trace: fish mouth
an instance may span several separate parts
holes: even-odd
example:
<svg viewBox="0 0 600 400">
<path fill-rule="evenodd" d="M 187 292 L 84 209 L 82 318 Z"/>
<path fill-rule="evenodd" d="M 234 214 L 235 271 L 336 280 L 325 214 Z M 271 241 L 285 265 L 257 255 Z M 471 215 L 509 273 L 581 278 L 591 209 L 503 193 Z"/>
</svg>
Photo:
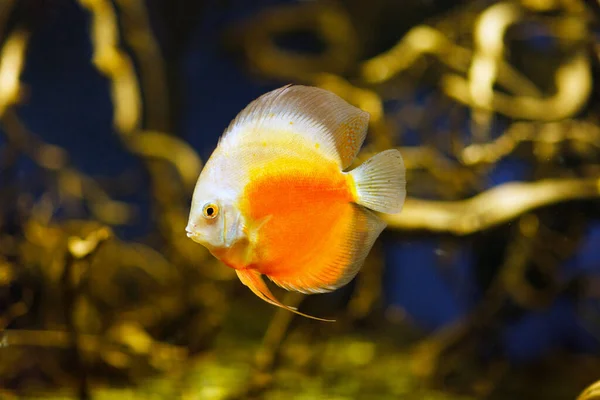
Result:
<svg viewBox="0 0 600 400">
<path fill-rule="evenodd" d="M 206 246 L 206 237 L 196 230 L 194 225 L 189 226 L 184 229 L 186 230 L 186 234 L 188 238 L 192 240 L 194 242 L 201 245 Z"/>
<path fill-rule="evenodd" d="M 187 237 L 191 239 L 194 242 L 198 244 L 205 245 L 205 241 L 203 240 L 201 235 L 193 232 L 188 232 L 187 235 Z"/>
<path fill-rule="evenodd" d="M 188 238 L 189 238 L 193 239 L 199 237 L 197 236 L 201 236 L 195 231 L 193 226 L 188 225 L 185 229 Z"/>
</svg>

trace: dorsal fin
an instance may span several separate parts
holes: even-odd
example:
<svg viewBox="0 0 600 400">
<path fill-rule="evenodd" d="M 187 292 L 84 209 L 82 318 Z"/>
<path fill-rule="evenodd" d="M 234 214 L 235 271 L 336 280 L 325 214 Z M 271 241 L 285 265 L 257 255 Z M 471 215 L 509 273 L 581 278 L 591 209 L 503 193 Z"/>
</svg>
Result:
<svg viewBox="0 0 600 400">
<path fill-rule="evenodd" d="M 333 93 L 321 88 L 298 85 L 288 85 L 264 94 L 252 102 L 236 116 L 222 136 L 225 141 L 234 141 L 238 139 L 255 137 L 260 134 L 261 130 L 268 129 L 300 135 L 315 143 L 324 154 L 338 161 L 342 169 L 347 168 L 355 158 L 363 143 L 367 132 L 369 117 L 369 113 L 351 105 L 340 97 Z"/>
</svg>

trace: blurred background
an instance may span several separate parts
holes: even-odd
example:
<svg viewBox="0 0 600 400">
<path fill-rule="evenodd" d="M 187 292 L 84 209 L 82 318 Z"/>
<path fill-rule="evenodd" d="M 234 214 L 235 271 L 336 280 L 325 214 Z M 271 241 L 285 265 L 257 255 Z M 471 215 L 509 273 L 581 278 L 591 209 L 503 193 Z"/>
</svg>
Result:
<svg viewBox="0 0 600 400">
<path fill-rule="evenodd" d="M 253 0 L 0 0 L 0 398 L 126 399 L 600 399 L 600 307 L 600 154 L 599 3 L 595 0 L 525 0 L 501 1 L 399 0 L 295 1 Z M 304 296 L 273 289 L 282 301 L 314 315 L 338 319 L 332 324 L 305 319 L 266 304 L 241 284 L 233 272 L 184 235 L 192 190 L 203 164 L 231 119 L 255 97 L 291 82 L 324 87 L 371 114 L 368 138 L 360 159 L 392 146 L 401 149 L 407 168 L 408 199 L 402 213 L 386 218 L 389 225 L 376 244 L 359 276 L 349 285 L 331 294 Z"/>
</svg>

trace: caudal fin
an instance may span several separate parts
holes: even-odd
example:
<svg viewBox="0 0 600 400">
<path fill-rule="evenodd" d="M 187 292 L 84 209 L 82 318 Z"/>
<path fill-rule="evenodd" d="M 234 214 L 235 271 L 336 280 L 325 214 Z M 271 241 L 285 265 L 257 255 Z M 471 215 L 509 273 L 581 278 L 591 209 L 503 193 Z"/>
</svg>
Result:
<svg viewBox="0 0 600 400">
<path fill-rule="evenodd" d="M 375 211 L 392 214 L 399 213 L 402 209 L 406 195 L 405 169 L 402 157 L 399 151 L 395 149 L 390 149 L 377 154 L 350 172 L 355 182 L 357 194 L 357 203 Z"/>
</svg>

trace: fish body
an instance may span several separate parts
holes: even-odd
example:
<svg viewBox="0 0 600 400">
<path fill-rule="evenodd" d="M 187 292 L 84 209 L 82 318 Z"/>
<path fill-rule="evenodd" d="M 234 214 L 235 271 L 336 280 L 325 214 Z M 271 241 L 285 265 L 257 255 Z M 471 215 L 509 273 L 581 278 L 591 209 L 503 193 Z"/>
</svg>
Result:
<svg viewBox="0 0 600 400">
<path fill-rule="evenodd" d="M 399 213 L 405 198 L 404 164 L 398 150 L 388 150 L 378 154 L 352 171 L 345 171 L 355 158 L 365 138 L 369 114 L 349 104 L 334 94 L 323 89 L 304 86 L 286 86 L 263 95 L 248 105 L 230 124 L 200 175 L 194 193 L 187 229 L 190 238 L 208 248 L 210 252 L 228 266 L 235 269 L 240 280 L 266 302 L 308 316 L 278 302 L 260 276 L 264 275 L 281 287 L 304 293 L 320 293 L 329 292 L 347 284 L 357 274 L 374 242 L 386 225 L 373 211 Z"/>
</svg>

